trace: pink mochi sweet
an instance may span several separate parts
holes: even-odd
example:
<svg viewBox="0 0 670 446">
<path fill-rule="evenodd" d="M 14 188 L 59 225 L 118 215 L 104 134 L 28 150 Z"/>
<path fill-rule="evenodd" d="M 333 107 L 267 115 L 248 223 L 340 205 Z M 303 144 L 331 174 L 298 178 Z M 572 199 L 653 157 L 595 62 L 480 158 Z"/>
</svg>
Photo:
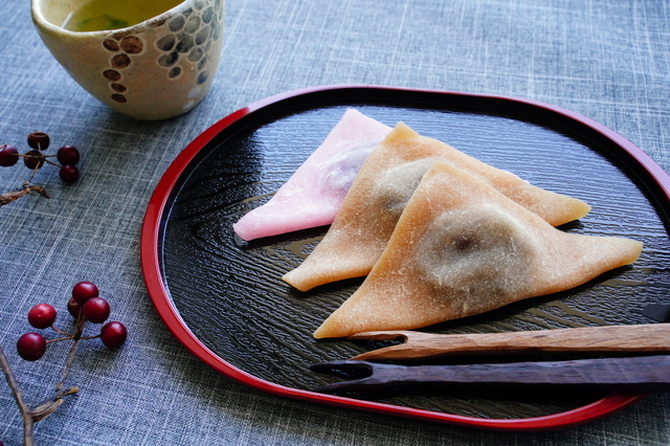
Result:
<svg viewBox="0 0 670 446">
<path fill-rule="evenodd" d="M 332 223 L 354 179 L 363 163 L 375 147 L 389 134 L 392 129 L 352 108 L 347 110 L 322 143 L 281 187 L 268 202 L 244 215 L 232 228 L 240 238 L 247 241 L 330 224 Z"/>
</svg>

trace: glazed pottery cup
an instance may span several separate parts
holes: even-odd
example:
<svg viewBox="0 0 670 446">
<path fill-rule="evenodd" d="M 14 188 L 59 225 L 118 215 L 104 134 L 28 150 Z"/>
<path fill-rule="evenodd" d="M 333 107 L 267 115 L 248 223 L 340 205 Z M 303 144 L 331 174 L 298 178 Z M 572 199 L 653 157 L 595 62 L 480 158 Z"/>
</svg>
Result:
<svg viewBox="0 0 670 446">
<path fill-rule="evenodd" d="M 192 109 L 203 99 L 211 87 L 218 65 L 221 52 L 224 20 L 224 0 L 134 0 L 136 4 L 162 3 L 172 5 L 171 8 L 137 24 L 115 29 L 91 31 L 73 31 L 65 27 L 77 9 L 91 0 L 32 0 L 32 17 L 41 38 L 49 50 L 75 81 L 96 98 L 116 111 L 141 120 L 159 120 L 178 116 Z M 127 23 L 116 21 L 115 26 Z M 119 0 L 108 0 L 113 3 Z"/>
</svg>

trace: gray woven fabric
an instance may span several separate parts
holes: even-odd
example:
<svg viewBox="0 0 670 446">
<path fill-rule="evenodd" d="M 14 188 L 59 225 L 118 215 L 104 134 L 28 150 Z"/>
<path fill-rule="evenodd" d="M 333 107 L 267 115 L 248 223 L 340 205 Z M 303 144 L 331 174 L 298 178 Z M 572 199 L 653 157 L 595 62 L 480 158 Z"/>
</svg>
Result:
<svg viewBox="0 0 670 446">
<path fill-rule="evenodd" d="M 40 173 L 40 182 L 48 187 L 53 199 L 25 198 L 0 209 L 0 339 L 30 402 L 35 403 L 49 395 L 62 370 L 67 346 L 54 345 L 40 362 L 25 363 L 14 352 L 15 339 L 29 328 L 24 315 L 33 304 L 46 301 L 62 309 L 73 282 L 93 280 L 112 303 L 114 317 L 127 323 L 131 334 L 126 346 L 111 355 L 97 343 L 83 344 L 68 381 L 83 390 L 37 427 L 36 440 L 39 445 L 339 445 L 579 445 L 670 445 L 670 393 L 660 393 L 606 419 L 581 426 L 539 433 L 497 433 L 356 412 L 271 396 L 238 384 L 201 364 L 171 336 L 154 311 L 144 287 L 139 260 L 139 233 L 150 194 L 170 162 L 190 141 L 216 121 L 247 104 L 284 91 L 323 84 L 359 83 L 508 95 L 548 102 L 588 116 L 628 138 L 670 172 L 670 3 L 662 0 L 449 0 L 326 1 L 322 0 L 230 0 L 227 5 L 225 45 L 215 84 L 206 100 L 189 114 L 166 122 L 140 123 L 110 111 L 74 83 L 46 50 L 32 26 L 28 1 L 6 0 L 0 3 L 0 143 L 22 144 L 28 132 L 38 130 L 49 132 L 55 145 L 72 144 L 82 149 L 83 176 L 75 186 L 62 186 L 55 168 Z M 0 439 L 7 445 L 21 444 L 21 421 L 8 388 L 0 381 Z M 25 168 L 0 169 L 0 183 L 4 192 L 25 180 Z"/>
</svg>

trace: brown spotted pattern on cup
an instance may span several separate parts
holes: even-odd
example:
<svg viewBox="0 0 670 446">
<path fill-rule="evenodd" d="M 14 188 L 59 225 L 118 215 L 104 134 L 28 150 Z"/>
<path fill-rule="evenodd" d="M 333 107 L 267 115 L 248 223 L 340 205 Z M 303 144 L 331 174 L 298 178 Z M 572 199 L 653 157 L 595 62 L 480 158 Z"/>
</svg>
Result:
<svg viewBox="0 0 670 446">
<path fill-rule="evenodd" d="M 123 103 L 127 102 L 127 98 L 123 93 L 127 92 L 129 87 L 123 83 L 123 70 L 131 66 L 133 62 L 131 56 L 142 53 L 145 48 L 145 42 L 139 37 L 132 35 L 124 35 L 126 36 L 111 37 L 104 40 L 102 44 L 111 54 L 109 62 L 109 67 L 102 72 L 102 76 L 109 81 L 110 88 L 112 91 L 110 98 L 119 103 Z"/>
<path fill-rule="evenodd" d="M 211 46 L 221 37 L 223 18 L 223 4 L 221 0 L 216 0 L 210 5 L 203 0 L 196 0 L 191 7 L 165 21 L 161 21 L 157 26 L 164 32 L 152 43 L 161 53 L 155 62 L 164 69 L 169 79 L 176 79 L 184 74 L 184 69 L 178 63 L 187 63 L 197 71 L 194 81 L 194 89 L 205 83 L 216 69 L 210 65 L 207 55 Z M 101 74 L 109 83 L 111 100 L 124 104 L 128 100 L 124 94 L 133 87 L 124 83 L 123 71 L 132 65 L 134 56 L 142 54 L 146 49 L 147 43 L 139 36 L 125 34 L 121 32 L 103 41 L 102 45 L 110 54 L 109 65 Z"/>
</svg>

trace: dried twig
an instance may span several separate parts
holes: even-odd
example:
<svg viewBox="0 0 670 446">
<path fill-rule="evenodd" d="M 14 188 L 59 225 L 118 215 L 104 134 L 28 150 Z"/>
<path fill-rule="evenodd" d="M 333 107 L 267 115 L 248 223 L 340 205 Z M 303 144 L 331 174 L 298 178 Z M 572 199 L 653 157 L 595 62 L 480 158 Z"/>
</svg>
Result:
<svg viewBox="0 0 670 446">
<path fill-rule="evenodd" d="M 21 190 L 13 191 L 0 195 L 0 206 L 6 205 L 20 198 L 25 195 L 35 192 L 42 196 L 46 198 L 50 198 L 46 190 L 43 186 L 36 185 L 32 185 L 28 182 L 24 182 Z"/>
<path fill-rule="evenodd" d="M 64 396 L 77 393 L 79 389 L 75 386 L 64 389 L 63 383 L 71 364 L 71 360 L 67 363 L 65 372 L 63 376 L 63 380 L 56 385 L 56 395 L 51 399 L 45 401 L 32 408 L 24 401 L 21 389 L 14 375 L 3 349 L 0 344 L 0 365 L 5 375 L 8 384 L 13 394 L 22 416 L 24 429 L 24 446 L 32 446 L 34 443 L 34 427 L 35 423 L 42 420 L 52 414 L 62 404 Z M 74 342 L 71 354 L 72 356 L 77 342 Z"/>
</svg>

